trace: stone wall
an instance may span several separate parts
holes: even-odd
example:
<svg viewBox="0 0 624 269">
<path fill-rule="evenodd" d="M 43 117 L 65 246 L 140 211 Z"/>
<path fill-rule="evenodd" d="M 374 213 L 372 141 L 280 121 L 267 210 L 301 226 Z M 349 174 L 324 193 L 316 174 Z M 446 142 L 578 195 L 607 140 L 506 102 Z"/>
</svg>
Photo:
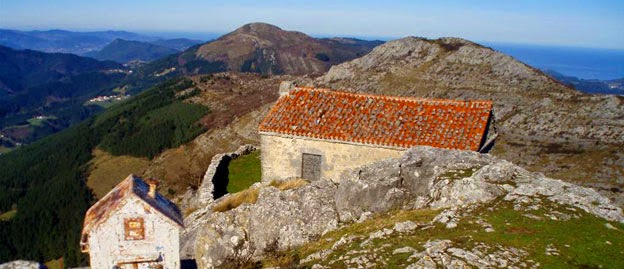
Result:
<svg viewBox="0 0 624 269">
<path fill-rule="evenodd" d="M 306 153 L 310 154 L 321 155 L 321 179 L 329 179 L 337 182 L 344 171 L 356 168 L 383 159 L 400 157 L 405 151 L 400 149 L 383 148 L 378 146 L 336 142 L 309 138 L 292 137 L 280 135 L 261 133 L 261 145 L 262 181 L 267 181 L 283 179 L 302 176 L 302 154 Z"/>
<path fill-rule="evenodd" d="M 164 268 L 180 268 L 179 243 L 179 232 L 180 228 L 177 224 L 158 213 L 154 209 L 138 198 L 131 197 L 123 201 L 124 204 L 116 211 L 103 223 L 97 226 L 89 235 L 89 240 L 90 268 L 112 268 L 119 262 L 123 262 L 160 258 Z M 124 219 L 140 217 L 143 217 L 144 240 L 125 240 L 125 228 Z"/>
<path fill-rule="evenodd" d="M 227 166 L 231 160 L 238 158 L 239 156 L 248 154 L 251 152 L 256 150 L 255 146 L 247 144 L 239 147 L 236 151 L 227 153 L 218 154 L 213 157 L 209 166 L 207 169 L 197 194 L 198 200 L 196 206 L 204 206 L 210 203 L 224 194 L 216 193 L 215 184 L 215 180 L 218 180 L 217 176 L 218 176 L 220 171 L 224 166 L 227 170 Z M 219 197 L 215 197 L 216 194 L 220 194 Z"/>
<path fill-rule="evenodd" d="M 220 175 L 219 170 L 226 168 L 230 161 L 244 155 L 256 150 L 255 146 L 247 144 L 239 147 L 236 151 L 227 153 L 218 154 L 213 157 L 211 163 L 207 169 L 201 185 L 196 191 L 189 190 L 182 199 L 181 208 L 185 211 L 191 208 L 193 213 L 185 217 L 185 228 L 181 234 L 180 255 L 182 259 L 194 259 L 194 247 L 200 221 L 211 214 L 211 207 L 214 201 L 219 197 L 215 197 L 216 192 L 215 183 L 221 187 L 225 185 L 215 182 Z"/>
</svg>

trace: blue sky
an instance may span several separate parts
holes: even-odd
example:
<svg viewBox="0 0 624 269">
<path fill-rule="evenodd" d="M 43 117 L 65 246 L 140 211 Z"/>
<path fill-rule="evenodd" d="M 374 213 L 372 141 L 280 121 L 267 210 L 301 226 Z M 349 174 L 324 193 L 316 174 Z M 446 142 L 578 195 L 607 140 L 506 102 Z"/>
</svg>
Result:
<svg viewBox="0 0 624 269">
<path fill-rule="evenodd" d="M 0 0 L 0 28 L 7 28 L 27 30 L 56 28 L 74 30 L 124 30 L 146 32 L 228 32 L 246 23 L 258 21 L 271 23 L 288 30 L 295 30 L 318 36 L 347 36 L 392 38 L 412 35 L 433 38 L 444 36 L 455 36 L 483 42 L 500 42 L 624 49 L 624 0 L 600 1 L 555 0 L 549 1 L 520 0 L 433 1 L 302 1 L 205 1 L 113 0 L 105 1 L 83 0 Z"/>
</svg>

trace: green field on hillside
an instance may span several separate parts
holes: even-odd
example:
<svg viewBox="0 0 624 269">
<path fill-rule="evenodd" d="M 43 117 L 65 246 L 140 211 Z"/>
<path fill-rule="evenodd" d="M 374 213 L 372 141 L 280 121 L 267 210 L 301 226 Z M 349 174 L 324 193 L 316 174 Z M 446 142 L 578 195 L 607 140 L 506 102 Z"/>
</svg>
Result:
<svg viewBox="0 0 624 269">
<path fill-rule="evenodd" d="M 229 171 L 229 182 L 227 188 L 228 193 L 234 193 L 239 192 L 248 188 L 253 184 L 261 181 L 260 151 L 258 150 L 246 155 L 243 155 L 231 161 L 228 167 Z"/>
</svg>

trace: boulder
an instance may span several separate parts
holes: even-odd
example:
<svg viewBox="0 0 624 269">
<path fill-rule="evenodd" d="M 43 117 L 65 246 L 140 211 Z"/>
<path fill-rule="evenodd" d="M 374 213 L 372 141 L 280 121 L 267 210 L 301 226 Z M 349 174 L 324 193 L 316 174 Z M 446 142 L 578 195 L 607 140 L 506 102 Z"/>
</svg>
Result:
<svg viewBox="0 0 624 269">
<path fill-rule="evenodd" d="M 215 212 L 209 215 L 198 232 L 195 245 L 195 257 L 199 268 L 215 268 L 228 264 L 241 265 L 268 252 L 283 250 L 301 245 L 316 239 L 325 233 L 338 227 L 338 217 L 333 200 L 337 187 L 330 181 L 316 181 L 299 188 L 281 191 L 277 188 L 266 185 L 256 186 L 259 190 L 258 198 L 255 204 L 245 204 L 225 212 Z"/>
<path fill-rule="evenodd" d="M 333 200 L 336 187 L 331 181 L 322 180 L 314 182 L 296 189 L 281 191 L 273 187 L 264 188 L 260 190 L 258 200 L 251 210 L 250 238 L 256 250 L 256 254 L 260 255 L 268 251 L 283 250 L 304 244 L 319 237 L 326 232 L 336 229 L 338 224 L 338 216 Z"/>
<path fill-rule="evenodd" d="M 217 268 L 225 264 L 243 264 L 251 259 L 253 254 L 253 246 L 249 239 L 250 213 L 252 205 L 244 204 L 236 208 L 226 212 L 215 212 L 210 215 L 202 229 L 198 232 L 195 244 L 195 258 L 199 268 Z"/>
<path fill-rule="evenodd" d="M 405 191 L 402 187 L 401 170 L 400 163 L 394 159 L 390 159 L 371 164 L 358 169 L 346 172 L 340 182 L 334 198 L 341 222 L 347 222 L 359 219 L 363 213 L 368 212 L 378 213 L 383 212 L 400 205 L 405 201 Z"/>
</svg>

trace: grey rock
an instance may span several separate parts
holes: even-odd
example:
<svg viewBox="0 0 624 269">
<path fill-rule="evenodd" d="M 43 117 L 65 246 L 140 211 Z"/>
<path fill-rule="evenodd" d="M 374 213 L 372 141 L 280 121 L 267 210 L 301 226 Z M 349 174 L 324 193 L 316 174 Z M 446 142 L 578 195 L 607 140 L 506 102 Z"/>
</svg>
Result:
<svg viewBox="0 0 624 269">
<path fill-rule="evenodd" d="M 201 228 L 197 236 L 195 246 L 195 257 L 199 268 L 213 268 L 222 266 L 226 264 L 236 264 L 260 257 L 267 252 L 282 250 L 301 245 L 319 237 L 324 233 L 337 228 L 338 222 L 338 216 L 333 201 L 336 186 L 331 181 L 316 181 L 299 188 L 282 191 L 270 186 L 264 186 L 260 188 L 256 204 L 244 204 L 230 211 L 211 213 Z"/>
<path fill-rule="evenodd" d="M 512 163 L 505 160 L 501 160 L 484 166 L 476 172 L 474 174 L 472 177 L 478 180 L 482 180 L 486 182 L 493 183 L 503 183 L 513 181 L 517 167 Z"/>
<path fill-rule="evenodd" d="M 407 221 L 403 222 L 395 223 L 394 227 L 392 228 L 397 232 L 401 233 L 410 232 L 416 230 L 418 227 L 419 226 L 415 223 L 411 221 Z"/>
<path fill-rule="evenodd" d="M 366 212 L 362 213 L 357 221 L 359 223 L 361 223 L 369 219 L 374 215 L 372 214 L 374 213 L 366 211 L 368 212 Z"/>
<path fill-rule="evenodd" d="M 407 246 L 405 247 L 404 247 L 393 250 L 392 254 L 394 255 L 399 254 L 407 253 L 411 253 L 415 252 L 415 249 L 411 247 Z"/>
<path fill-rule="evenodd" d="M 253 246 L 249 239 L 248 229 L 250 222 L 250 205 L 244 204 L 236 208 L 226 212 L 216 212 L 211 214 L 205 226 L 200 230 L 196 240 L 195 257 L 198 268 L 217 268 L 225 264 L 232 263 L 243 263 L 250 260 L 253 256 Z"/>
<path fill-rule="evenodd" d="M 343 176 L 334 197 L 337 209 L 340 217 L 340 221 L 344 222 L 355 221 L 365 212 L 384 212 L 392 208 L 400 206 L 404 201 L 405 192 L 399 188 L 401 187 L 400 169 L 399 164 L 395 159 L 381 161 L 352 171 L 346 172 Z"/>
<path fill-rule="evenodd" d="M 45 268 L 40 264 L 36 262 L 30 261 L 21 260 L 18 260 L 9 262 L 1 264 L 0 265 L 0 269 L 34 269 Z"/>
<path fill-rule="evenodd" d="M 524 197 L 545 197 L 550 201 L 579 208 L 587 212 L 601 217 L 611 221 L 624 222 L 624 216 L 621 208 L 612 204 L 610 200 L 593 189 L 583 187 L 570 183 L 548 178 L 540 174 L 533 174 L 524 170 L 516 182 L 516 187 L 503 198 L 506 200 L 515 200 Z"/>
<path fill-rule="evenodd" d="M 431 240 L 424 243 L 425 250 L 421 252 L 417 252 L 409 258 L 413 260 L 418 260 L 416 263 L 412 264 L 412 268 L 465 268 L 469 267 L 484 268 L 520 268 L 529 267 L 526 263 L 535 266 L 535 262 L 525 259 L 529 255 L 526 251 L 510 247 L 492 246 L 477 242 L 472 249 L 464 249 L 454 246 L 453 242 L 449 240 Z"/>
<path fill-rule="evenodd" d="M 332 246 L 332 250 L 334 250 L 344 245 L 346 245 L 354 241 L 355 240 L 361 238 L 357 236 L 343 236 Z"/>
<path fill-rule="evenodd" d="M 323 251 L 316 252 L 301 260 L 300 263 L 307 263 L 316 260 L 323 260 L 327 258 L 333 251 L 331 250 L 321 250 Z"/>
<path fill-rule="evenodd" d="M 306 243 L 326 232 L 337 228 L 338 222 L 338 217 L 333 200 L 336 187 L 333 182 L 324 180 L 313 182 L 300 188 L 284 191 L 280 191 L 272 187 L 261 189 L 258 199 L 251 212 L 250 238 L 254 243 L 258 255 L 273 247 L 278 247 L 274 250 L 283 250 Z"/>
</svg>

